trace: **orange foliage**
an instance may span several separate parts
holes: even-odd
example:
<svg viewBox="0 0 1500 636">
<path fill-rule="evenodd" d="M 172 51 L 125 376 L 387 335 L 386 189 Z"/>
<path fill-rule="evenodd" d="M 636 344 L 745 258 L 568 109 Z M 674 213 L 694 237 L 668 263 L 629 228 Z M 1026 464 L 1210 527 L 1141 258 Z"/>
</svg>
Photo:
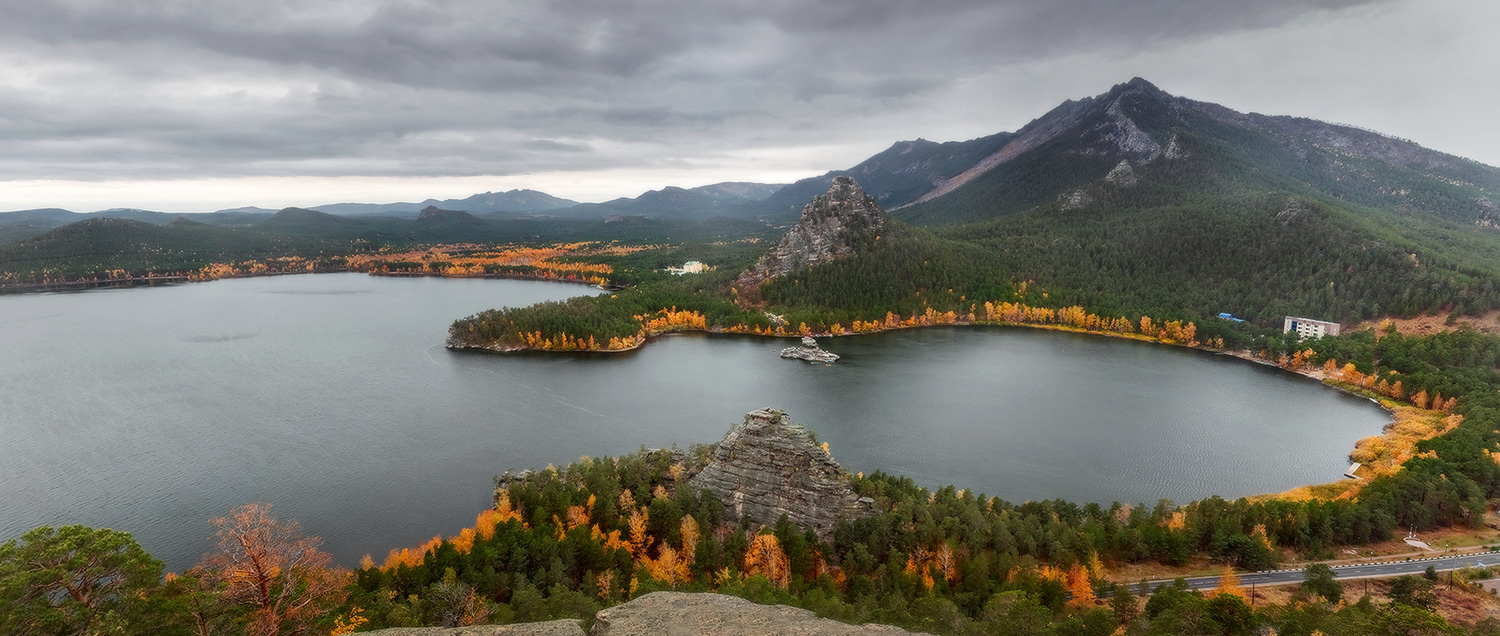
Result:
<svg viewBox="0 0 1500 636">
<path fill-rule="evenodd" d="M 1248 600 L 1248 595 L 1239 582 L 1239 578 L 1234 572 L 1231 566 L 1226 565 L 1223 569 L 1219 578 L 1216 588 L 1212 591 L 1211 596 L 1217 596 L 1221 594 L 1228 594 Z"/>
<path fill-rule="evenodd" d="M 301 631 L 325 611 L 343 601 L 347 594 L 344 588 L 349 580 L 348 571 L 332 568 L 332 556 L 318 549 L 321 539 L 303 535 L 297 521 L 283 522 L 271 515 L 271 504 L 257 503 L 236 507 L 228 516 L 214 518 L 209 523 L 216 528 L 216 548 L 192 569 L 208 586 L 220 588 L 222 600 L 244 606 L 250 612 L 246 632 L 258 636 Z"/>
<path fill-rule="evenodd" d="M 780 546 L 776 537 L 771 534 L 756 535 L 746 552 L 744 570 L 748 575 L 762 575 L 773 584 L 784 589 L 788 589 L 790 582 L 789 559 Z"/>
<path fill-rule="evenodd" d="M 1071 595 L 1069 605 L 1082 608 L 1091 607 L 1094 603 L 1096 597 L 1088 571 L 1079 563 L 1075 562 L 1069 569 L 1066 581 L 1066 586 Z"/>
<path fill-rule="evenodd" d="M 613 271 L 609 264 L 578 262 L 566 259 L 594 255 L 621 255 L 658 248 L 650 245 L 629 246 L 613 245 L 605 246 L 595 242 L 574 242 L 535 247 L 508 245 L 485 246 L 468 244 L 441 245 L 408 251 L 353 255 L 344 258 L 345 269 L 376 274 L 398 273 L 452 277 L 477 277 L 489 275 L 514 275 L 534 278 L 570 280 L 600 285 L 608 283 L 607 275 Z"/>
<path fill-rule="evenodd" d="M 629 542 L 632 555 L 638 560 L 644 560 L 646 549 L 649 543 L 649 537 L 647 533 L 647 527 L 649 520 L 649 513 L 643 508 L 633 510 L 628 521 L 630 536 Z"/>
<path fill-rule="evenodd" d="M 657 559 L 643 558 L 641 562 L 654 579 L 667 584 L 675 589 L 679 584 L 687 582 L 691 580 L 688 562 L 680 557 L 677 551 L 663 542 L 658 549 Z"/>
</svg>

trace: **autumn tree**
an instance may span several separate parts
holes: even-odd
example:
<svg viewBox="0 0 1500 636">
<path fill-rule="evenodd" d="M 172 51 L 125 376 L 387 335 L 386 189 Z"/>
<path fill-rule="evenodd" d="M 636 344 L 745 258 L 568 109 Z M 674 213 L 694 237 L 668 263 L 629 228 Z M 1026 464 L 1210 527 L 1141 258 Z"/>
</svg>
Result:
<svg viewBox="0 0 1500 636">
<path fill-rule="evenodd" d="M 745 557 L 745 573 L 752 575 L 761 575 L 773 584 L 786 590 L 790 584 L 790 569 L 789 558 L 782 549 L 775 535 L 767 533 L 758 535 L 751 542 Z"/>
<path fill-rule="evenodd" d="M 1088 571 L 1082 564 L 1076 562 L 1070 567 L 1066 577 L 1066 585 L 1071 597 L 1069 601 L 1069 605 L 1080 608 L 1088 608 L 1093 606 L 1096 597 Z"/>
<path fill-rule="evenodd" d="M 681 558 L 686 564 L 691 565 L 695 559 L 698 541 L 701 535 L 699 524 L 691 515 L 684 515 L 679 528 L 682 543 Z"/>
<path fill-rule="evenodd" d="M 1429 396 L 1425 390 L 1423 390 L 1411 396 L 1411 402 L 1419 408 L 1426 409 L 1428 405 Z"/>
<path fill-rule="evenodd" d="M 1210 596 L 1217 596 L 1221 594 L 1226 594 L 1239 597 L 1243 600 L 1249 597 L 1239 582 L 1239 578 L 1235 573 L 1232 566 L 1226 565 L 1221 572 L 1217 585 Z"/>
<path fill-rule="evenodd" d="M 216 549 L 195 566 L 193 573 L 219 591 L 226 601 L 242 606 L 250 612 L 248 633 L 258 635 L 305 633 L 314 620 L 344 599 L 347 572 L 330 567 L 332 557 L 318 549 L 322 539 L 303 535 L 300 524 L 294 521 L 284 522 L 271 515 L 271 504 L 255 503 L 233 509 L 228 516 L 214 518 L 208 523 L 215 528 Z"/>
<path fill-rule="evenodd" d="M 649 520 L 649 513 L 644 507 L 632 511 L 628 521 L 630 548 L 632 555 L 638 560 L 644 559 L 649 542 L 647 531 Z"/>
<path fill-rule="evenodd" d="M 643 564 L 654 579 L 667 584 L 674 589 L 679 585 L 691 580 L 688 562 L 679 555 L 678 551 L 663 542 L 658 549 L 658 555 L 655 559 L 643 558 Z"/>
</svg>

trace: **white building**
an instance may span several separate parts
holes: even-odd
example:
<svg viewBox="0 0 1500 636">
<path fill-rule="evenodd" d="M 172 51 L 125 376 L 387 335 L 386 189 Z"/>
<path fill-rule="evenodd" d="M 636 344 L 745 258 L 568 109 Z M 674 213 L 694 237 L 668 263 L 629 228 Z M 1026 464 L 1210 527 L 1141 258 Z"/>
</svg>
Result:
<svg viewBox="0 0 1500 636">
<path fill-rule="evenodd" d="M 1313 339 L 1320 338 L 1326 335 L 1331 336 L 1340 335 L 1341 327 L 1340 323 L 1330 322 L 1290 316 L 1285 316 L 1283 333 L 1297 332 L 1299 339 Z"/>
<path fill-rule="evenodd" d="M 681 267 L 669 267 L 666 271 L 671 274 L 677 275 L 703 273 L 702 272 L 708 271 L 709 267 L 698 261 L 688 261 Z"/>
</svg>

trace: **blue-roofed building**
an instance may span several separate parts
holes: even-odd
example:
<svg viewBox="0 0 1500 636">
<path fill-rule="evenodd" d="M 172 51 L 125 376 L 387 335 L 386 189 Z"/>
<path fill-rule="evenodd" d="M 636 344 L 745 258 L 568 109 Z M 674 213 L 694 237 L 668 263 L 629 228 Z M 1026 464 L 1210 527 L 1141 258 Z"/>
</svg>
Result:
<svg viewBox="0 0 1500 636">
<path fill-rule="evenodd" d="M 1219 313 L 1217 317 L 1221 319 L 1237 323 L 1241 323 L 1245 322 L 1245 320 L 1237 318 L 1230 313 Z"/>
</svg>

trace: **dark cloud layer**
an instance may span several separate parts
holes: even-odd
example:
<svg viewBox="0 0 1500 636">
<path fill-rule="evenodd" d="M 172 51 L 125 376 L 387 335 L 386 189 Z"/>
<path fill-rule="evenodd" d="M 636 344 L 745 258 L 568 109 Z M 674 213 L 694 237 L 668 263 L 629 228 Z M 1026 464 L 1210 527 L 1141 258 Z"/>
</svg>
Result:
<svg viewBox="0 0 1500 636">
<path fill-rule="evenodd" d="M 714 162 L 727 154 L 896 139 L 875 123 L 919 118 L 963 84 L 1001 67 L 1043 63 L 1058 56 L 1131 55 L 1197 40 L 1278 27 L 1312 14 L 1331 14 L 1384 3 L 1380 0 L 923 0 L 609 0 L 320 2 L 313 0 L 32 0 L 0 3 L 0 165 L 9 179 L 105 179 L 312 175 L 488 175 Z"/>
</svg>

